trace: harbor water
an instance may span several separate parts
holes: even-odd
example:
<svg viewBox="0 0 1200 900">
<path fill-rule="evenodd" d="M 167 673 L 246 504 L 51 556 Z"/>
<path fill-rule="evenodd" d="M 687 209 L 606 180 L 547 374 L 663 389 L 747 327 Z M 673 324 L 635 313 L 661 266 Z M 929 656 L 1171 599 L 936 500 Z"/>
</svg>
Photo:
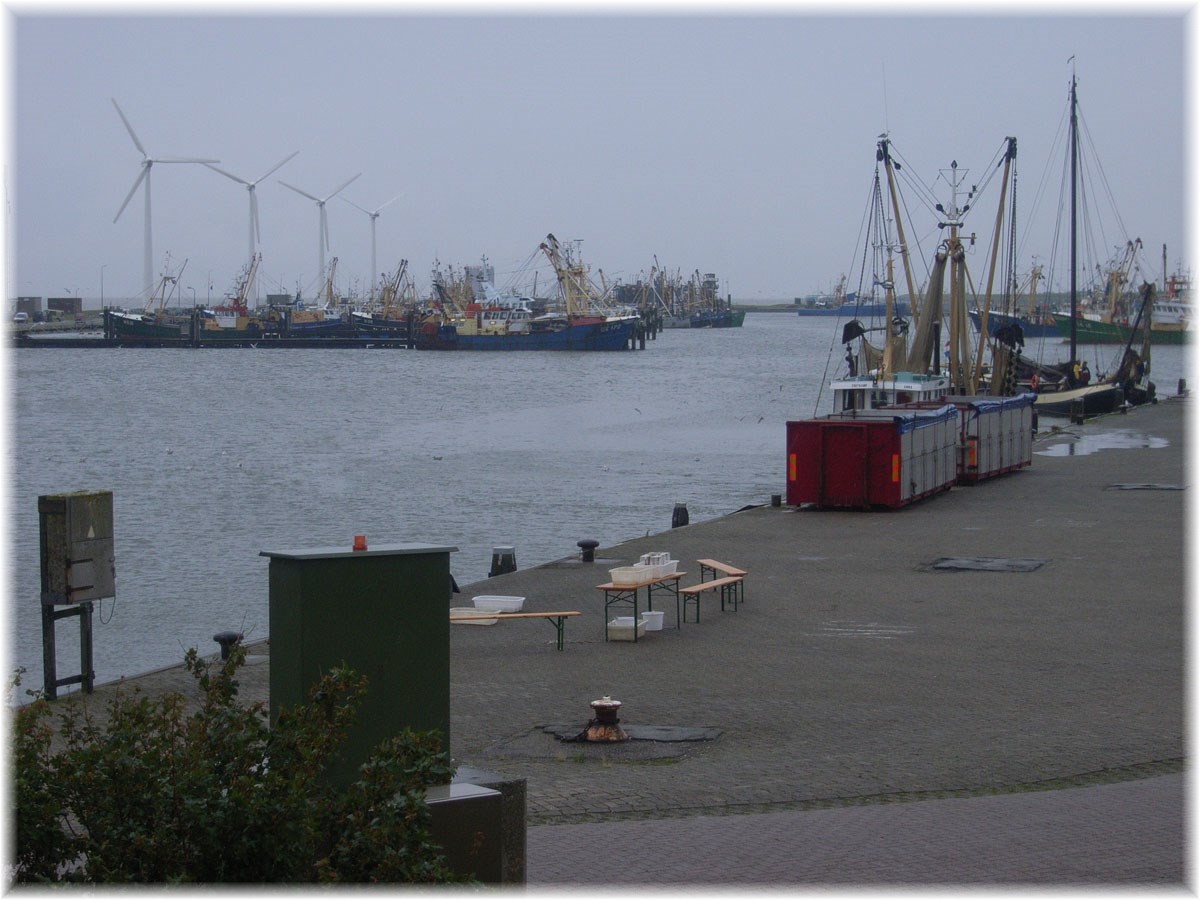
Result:
<svg viewBox="0 0 1200 900">
<path fill-rule="evenodd" d="M 413 541 L 455 546 L 450 565 L 464 598 L 484 593 L 494 547 L 514 547 L 519 569 L 577 555 L 579 539 L 596 539 L 602 547 L 670 528 L 677 504 L 685 504 L 692 524 L 785 494 L 785 421 L 830 411 L 831 396 L 821 388 L 842 364 L 839 319 L 751 312 L 740 329 L 669 329 L 639 352 L 454 353 L 307 349 L 23 349 L 10 352 L 11 431 L 9 669 L 25 668 L 22 689 L 42 687 L 38 496 L 97 489 L 113 492 L 117 597 L 99 602 L 93 624 L 97 682 L 179 663 L 188 647 L 215 653 L 217 631 L 242 631 L 248 641 L 268 637 L 267 560 L 259 552 L 345 545 L 362 533 L 370 546 Z M 1161 395 L 1173 394 L 1186 373 L 1186 347 L 1154 347 L 1153 374 Z M 59 678 L 79 673 L 78 626 L 72 618 L 57 625 Z M 1111 367 L 1120 347 L 1086 347 L 1080 351 L 1097 374 Z M 1028 343 L 1025 353 L 1054 363 L 1067 355 L 1057 338 Z"/>
</svg>

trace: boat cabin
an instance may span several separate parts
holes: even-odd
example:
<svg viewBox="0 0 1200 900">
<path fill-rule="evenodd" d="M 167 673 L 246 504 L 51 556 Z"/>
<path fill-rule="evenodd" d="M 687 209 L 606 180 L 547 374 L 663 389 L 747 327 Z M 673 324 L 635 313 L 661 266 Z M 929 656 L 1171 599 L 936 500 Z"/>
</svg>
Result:
<svg viewBox="0 0 1200 900">
<path fill-rule="evenodd" d="M 834 412 L 840 413 L 904 405 L 938 400 L 947 396 L 951 389 L 948 375 L 923 375 L 906 372 L 897 372 L 883 379 L 871 374 L 844 377 L 832 380 L 831 385 L 834 395 Z"/>
</svg>

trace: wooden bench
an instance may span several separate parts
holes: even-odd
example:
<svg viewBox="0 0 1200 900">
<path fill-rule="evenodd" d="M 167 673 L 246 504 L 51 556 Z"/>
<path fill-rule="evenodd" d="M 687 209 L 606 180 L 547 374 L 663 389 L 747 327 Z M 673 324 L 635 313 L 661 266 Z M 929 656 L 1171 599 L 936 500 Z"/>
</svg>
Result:
<svg viewBox="0 0 1200 900">
<path fill-rule="evenodd" d="M 700 567 L 700 576 L 702 581 L 710 574 L 715 578 L 719 572 L 722 576 L 746 578 L 747 571 L 713 559 L 702 559 L 697 561 Z M 744 603 L 744 582 L 737 587 L 738 595 L 737 600 Z"/>
<path fill-rule="evenodd" d="M 557 634 L 557 650 L 562 651 L 564 647 L 564 637 L 565 619 L 581 615 L 580 611 L 559 611 L 555 612 L 536 612 L 498 613 L 484 616 L 474 615 L 466 615 L 450 616 L 449 620 L 453 622 L 477 620 L 480 618 L 499 619 L 545 618 L 555 626 Z"/>
<path fill-rule="evenodd" d="M 679 593 L 683 600 L 683 616 L 685 623 L 688 601 L 696 604 L 696 624 L 700 621 L 699 595 L 708 591 L 719 591 L 721 599 L 721 610 L 725 611 L 727 599 L 732 602 L 733 611 L 737 611 L 739 591 L 739 587 L 742 581 L 742 576 L 729 576 L 721 578 L 706 580 L 694 585 L 679 587 Z"/>
</svg>

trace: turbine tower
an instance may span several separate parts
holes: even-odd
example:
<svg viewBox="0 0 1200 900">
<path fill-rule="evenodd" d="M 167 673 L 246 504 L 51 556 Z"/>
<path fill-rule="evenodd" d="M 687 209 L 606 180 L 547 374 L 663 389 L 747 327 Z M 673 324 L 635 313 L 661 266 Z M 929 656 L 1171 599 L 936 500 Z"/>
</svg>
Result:
<svg viewBox="0 0 1200 900">
<path fill-rule="evenodd" d="M 112 98 L 113 104 L 139 152 L 143 155 L 139 174 L 113 220 L 115 224 L 139 187 L 144 181 L 144 253 L 143 268 L 145 296 L 149 297 L 154 291 L 151 204 L 151 169 L 155 163 L 216 163 L 221 160 L 212 159 L 173 157 L 150 157 L 117 102 Z"/>
<path fill-rule="evenodd" d="M 371 226 L 371 285 L 370 289 L 372 300 L 375 296 L 377 283 L 376 252 L 376 222 L 382 210 L 400 198 L 400 194 L 371 211 L 365 209 L 347 198 L 343 197 L 346 202 L 368 215 Z"/>
<path fill-rule="evenodd" d="M 261 241 L 260 234 L 258 208 L 256 193 L 256 186 L 297 155 L 299 151 L 296 151 L 275 165 L 254 181 L 249 181 L 222 169 L 210 163 L 205 163 L 207 167 L 247 187 L 249 198 L 249 244 L 248 259 L 253 259 L 257 248 Z"/>
<path fill-rule="evenodd" d="M 319 210 L 319 227 L 318 242 L 319 260 L 318 277 L 324 277 L 325 267 L 325 253 L 329 246 L 326 207 L 326 203 L 361 175 L 363 173 L 358 173 L 322 199 L 312 195 L 294 186 L 281 181 L 279 183 L 301 195 L 316 202 Z"/>
</svg>

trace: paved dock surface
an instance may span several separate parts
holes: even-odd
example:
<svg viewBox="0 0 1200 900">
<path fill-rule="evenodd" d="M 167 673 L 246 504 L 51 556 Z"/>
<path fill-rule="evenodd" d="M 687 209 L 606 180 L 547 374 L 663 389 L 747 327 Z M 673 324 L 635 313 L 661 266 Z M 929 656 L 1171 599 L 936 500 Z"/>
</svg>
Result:
<svg viewBox="0 0 1200 900">
<path fill-rule="evenodd" d="M 738 816 L 709 816 L 535 827 L 528 830 L 528 882 L 535 886 L 584 886 L 590 889 L 721 885 L 742 887 L 891 886 L 1090 886 L 1181 885 L 1184 878 L 1182 774 L 1099 786 L 962 799 L 949 799 Z"/>
<path fill-rule="evenodd" d="M 761 504 L 714 520 L 669 530 L 671 509 L 663 510 L 665 531 L 596 551 L 596 562 L 581 563 L 574 543 L 588 534 L 564 535 L 564 560 L 467 585 L 447 606 L 469 605 L 472 594 L 525 595 L 527 611 L 578 610 L 559 653 L 553 626 L 540 618 L 451 627 L 451 752 L 457 762 L 528 782 L 528 884 L 538 886 L 909 884 L 1184 884 L 1184 635 L 1187 400 L 1172 399 L 1038 438 L 1033 467 L 889 512 L 822 512 Z M 666 627 L 637 642 L 605 642 L 602 584 L 613 568 L 652 551 L 668 551 L 695 584 L 700 558 L 715 558 L 749 571 L 740 608 L 722 611 L 714 593 L 701 596 L 701 620 L 675 627 L 674 601 L 655 597 Z M 710 740 L 632 741 L 614 746 L 562 742 L 547 728 L 589 724 L 591 700 L 619 699 L 623 724 L 717 734 Z M 269 647 L 259 644 L 241 682 L 246 698 L 266 699 Z M 132 680 L 147 690 L 194 691 L 185 672 L 171 668 Z M 1008 561 L 1018 571 L 941 569 L 943 560 Z"/>
</svg>

